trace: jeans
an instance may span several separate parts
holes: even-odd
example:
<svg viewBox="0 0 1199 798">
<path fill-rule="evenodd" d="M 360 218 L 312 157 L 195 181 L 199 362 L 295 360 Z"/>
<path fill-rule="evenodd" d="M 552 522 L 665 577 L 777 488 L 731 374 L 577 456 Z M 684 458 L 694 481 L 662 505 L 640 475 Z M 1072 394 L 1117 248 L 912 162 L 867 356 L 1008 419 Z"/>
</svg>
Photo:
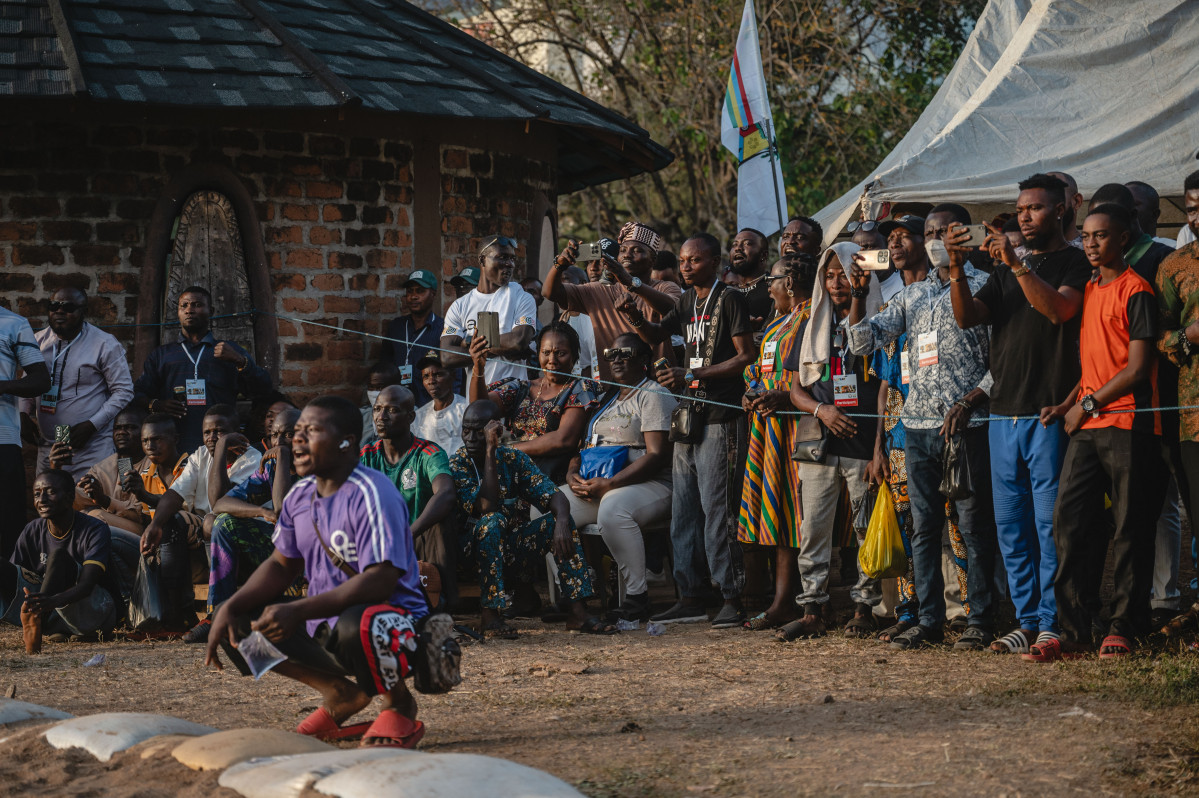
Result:
<svg viewBox="0 0 1199 798">
<path fill-rule="evenodd" d="M 795 601 L 799 606 L 829 603 L 827 589 L 833 532 L 842 484 L 848 488 L 851 505 L 851 517 L 857 518 L 859 509 L 867 496 L 867 483 L 863 480 L 868 461 L 829 455 L 824 463 L 800 462 L 799 470 L 803 511 L 798 558 L 801 592 Z M 878 580 L 866 577 L 858 563 L 858 582 L 851 588 L 850 595 L 855 604 L 875 606 L 882 598 Z M 854 529 L 860 544 L 864 539 L 866 529 Z"/>
<path fill-rule="evenodd" d="M 906 429 L 906 444 L 908 483 L 913 519 L 912 552 L 920 625 L 933 629 L 940 629 L 945 619 L 944 583 L 941 570 L 942 532 L 946 522 L 945 497 L 938 491 L 943 472 L 942 449 L 944 440 L 935 429 Z M 969 625 L 989 629 L 993 626 L 992 586 L 996 548 L 996 536 L 991 495 L 990 463 L 987 430 L 982 427 L 967 429 L 962 435 L 973 483 L 974 496 L 953 502 L 967 554 L 967 589 L 969 605 Z"/>
<path fill-rule="evenodd" d="M 1115 527 L 1111 545 L 1114 570 L 1109 633 L 1126 636 L 1149 631 L 1150 615 L 1149 601 L 1153 567 L 1156 518 L 1162 502 L 1165 478 L 1158 436 L 1112 427 L 1079 430 L 1070 441 L 1063 464 L 1053 532 L 1059 560 L 1054 582 L 1062 639 L 1084 645 L 1091 643 L 1093 607 L 1097 607 L 1107 541 L 1103 535 L 1096 535 L 1098 508 L 1102 508 L 1105 484 L 1112 503 L 1111 514 Z"/>
<path fill-rule="evenodd" d="M 737 513 L 730 506 L 730 496 L 740 500 L 739 480 L 734 475 L 744 472 L 744 461 L 737 462 L 738 440 L 745 435 L 745 419 L 703 425 L 701 441 L 694 444 L 675 443 L 673 454 L 673 487 L 671 537 L 675 560 L 675 579 L 682 597 L 691 600 L 703 598 L 705 583 L 705 566 L 726 600 L 737 599 L 744 586 L 744 569 L 741 549 L 736 536 Z"/>
<path fill-rule="evenodd" d="M 1057 553 L 1053 537 L 1053 515 L 1058 492 L 1059 477 L 1068 439 L 1060 422 L 1044 428 L 1036 419 L 1000 422 L 988 424 L 994 509 L 998 545 L 1007 574 L 1008 589 L 1020 628 L 1056 632 L 1058 627 L 1052 579 L 1057 567 Z"/>
<path fill-rule="evenodd" d="M 1179 574 L 1182 534 L 1181 530 L 1180 499 L 1178 485 L 1174 477 L 1169 475 L 1166 487 L 1166 494 L 1156 528 L 1154 566 L 1151 588 L 1151 608 L 1156 609 L 1178 610 L 1180 606 Z"/>
</svg>

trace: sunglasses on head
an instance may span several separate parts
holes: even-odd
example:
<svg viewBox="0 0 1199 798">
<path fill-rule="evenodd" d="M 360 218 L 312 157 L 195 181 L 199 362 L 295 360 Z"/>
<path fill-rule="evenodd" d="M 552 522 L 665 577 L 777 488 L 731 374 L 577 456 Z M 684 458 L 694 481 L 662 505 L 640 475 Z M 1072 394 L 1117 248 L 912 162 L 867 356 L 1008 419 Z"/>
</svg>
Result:
<svg viewBox="0 0 1199 798">
<path fill-rule="evenodd" d="M 74 313 L 82 309 L 83 306 L 75 303 L 60 301 L 49 301 L 49 310 L 52 312 L 59 312 Z"/>
<path fill-rule="evenodd" d="M 620 360 L 630 360 L 636 356 L 635 350 L 631 347 L 615 347 L 613 348 L 608 348 L 603 351 L 603 356 L 606 361 L 613 362 Z"/>
<path fill-rule="evenodd" d="M 875 220 L 866 220 L 868 221 L 858 222 L 856 221 L 848 223 L 847 228 L 848 232 L 854 233 L 860 230 L 864 232 L 870 232 L 878 227 L 878 222 Z"/>
<path fill-rule="evenodd" d="M 497 244 L 501 246 L 507 246 L 517 249 L 517 243 L 515 239 L 502 236 L 494 236 L 493 238 L 484 243 L 480 250 L 482 252 Z"/>
<path fill-rule="evenodd" d="M 778 275 L 768 274 L 764 276 L 764 281 L 771 282 L 777 280 L 786 279 L 787 275 Z"/>
</svg>

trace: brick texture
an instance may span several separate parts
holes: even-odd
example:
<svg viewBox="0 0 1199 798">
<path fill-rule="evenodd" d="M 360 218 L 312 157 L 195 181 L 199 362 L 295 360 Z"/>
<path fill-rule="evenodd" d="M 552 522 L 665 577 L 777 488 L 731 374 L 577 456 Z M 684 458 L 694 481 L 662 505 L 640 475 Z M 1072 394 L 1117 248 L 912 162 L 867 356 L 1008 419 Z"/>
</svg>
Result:
<svg viewBox="0 0 1199 798">
<path fill-rule="evenodd" d="M 197 130 L 154 125 L 69 124 L 0 119 L 0 136 L 8 151 L 0 163 L 0 305 L 28 316 L 35 329 L 45 325 L 46 302 L 54 289 L 70 285 L 88 290 L 93 323 L 131 326 L 146 278 L 142 268 L 153 210 L 172 174 L 198 160 L 217 159 L 242 179 L 257 210 L 273 295 L 254 302 L 277 314 L 328 324 L 332 329 L 279 319 L 259 323 L 277 323 L 279 351 L 256 356 L 276 365 L 281 387 L 298 401 L 332 390 L 359 399 L 368 366 L 379 354 L 380 342 L 352 332 L 381 333 L 399 309 L 402 281 L 413 265 L 412 148 L 408 142 L 277 130 Z M 555 177 L 552 165 L 502 153 L 447 146 L 441 150 L 442 279 L 473 262 L 481 240 L 495 233 L 517 237 L 522 257 L 530 231 L 533 196 L 540 190 L 552 196 Z M 111 331 L 132 350 L 133 327 L 113 327 Z M 442 309 L 454 298 L 447 283 Z"/>
</svg>

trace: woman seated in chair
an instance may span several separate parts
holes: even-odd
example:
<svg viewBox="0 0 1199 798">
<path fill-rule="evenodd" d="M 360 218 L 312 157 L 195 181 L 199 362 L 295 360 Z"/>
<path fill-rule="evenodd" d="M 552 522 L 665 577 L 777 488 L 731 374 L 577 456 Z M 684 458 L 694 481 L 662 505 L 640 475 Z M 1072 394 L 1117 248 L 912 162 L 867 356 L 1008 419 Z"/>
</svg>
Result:
<svg viewBox="0 0 1199 798">
<path fill-rule="evenodd" d="M 613 555 L 626 586 L 626 599 L 611 619 L 644 620 L 650 616 L 642 527 L 669 516 L 671 508 L 672 445 L 668 438 L 671 414 L 677 403 L 671 395 L 647 375 L 652 351 L 636 334 L 621 335 L 602 355 L 610 364 L 612 378 L 623 387 L 606 392 L 601 400 L 600 408 L 588 426 L 582 452 L 571 460 L 562 492 L 566 495 L 576 526 L 599 524 L 603 539 Z"/>
</svg>

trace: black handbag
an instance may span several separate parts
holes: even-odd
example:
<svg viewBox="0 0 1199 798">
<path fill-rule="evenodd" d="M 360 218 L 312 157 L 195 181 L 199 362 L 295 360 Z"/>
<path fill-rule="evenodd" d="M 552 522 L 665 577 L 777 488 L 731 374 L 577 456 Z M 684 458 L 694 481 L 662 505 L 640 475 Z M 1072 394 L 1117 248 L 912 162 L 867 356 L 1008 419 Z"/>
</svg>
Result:
<svg viewBox="0 0 1199 798">
<path fill-rule="evenodd" d="M 959 500 L 971 498 L 974 493 L 965 440 L 960 434 L 946 437 L 942 451 L 943 474 L 939 489 L 943 495 L 952 500 Z"/>
<path fill-rule="evenodd" d="M 800 462 L 823 463 L 827 454 L 828 430 L 820 420 L 813 415 L 802 415 L 795 418 L 795 432 L 792 459 Z"/>
</svg>

